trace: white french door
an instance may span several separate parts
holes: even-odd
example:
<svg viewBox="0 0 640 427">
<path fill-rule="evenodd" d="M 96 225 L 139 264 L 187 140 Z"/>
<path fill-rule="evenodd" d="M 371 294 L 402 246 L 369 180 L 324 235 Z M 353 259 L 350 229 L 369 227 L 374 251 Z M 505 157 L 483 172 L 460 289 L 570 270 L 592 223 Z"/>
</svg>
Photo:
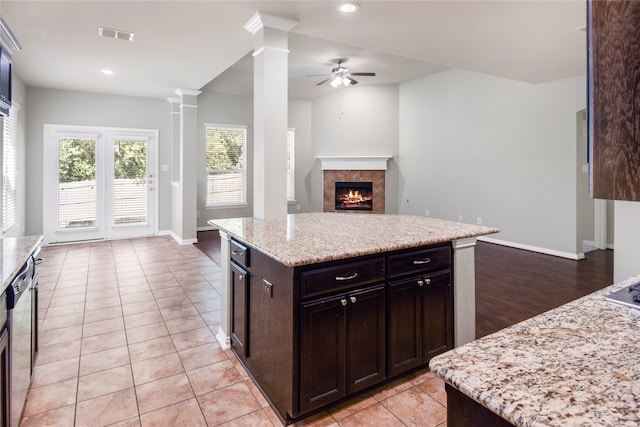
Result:
<svg viewBox="0 0 640 427">
<path fill-rule="evenodd" d="M 157 169 L 155 158 L 158 140 L 158 130 L 128 129 L 78 126 L 44 125 L 44 146 L 43 223 L 45 243 L 66 242 L 153 235 L 155 231 L 157 198 L 155 188 Z"/>
</svg>

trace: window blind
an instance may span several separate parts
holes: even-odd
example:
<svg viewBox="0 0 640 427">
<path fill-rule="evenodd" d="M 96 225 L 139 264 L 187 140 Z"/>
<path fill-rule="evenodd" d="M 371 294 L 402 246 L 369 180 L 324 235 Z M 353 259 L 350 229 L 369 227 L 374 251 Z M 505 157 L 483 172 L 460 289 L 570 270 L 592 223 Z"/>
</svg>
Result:
<svg viewBox="0 0 640 427">
<path fill-rule="evenodd" d="M 3 173 L 3 181 L 2 185 L 3 189 L 2 200 L 2 233 L 5 234 L 16 225 L 17 221 L 17 195 L 16 191 L 17 177 L 17 124 L 18 108 L 12 106 L 10 110 L 10 116 L 4 117 L 3 136 L 3 149 L 2 153 Z"/>
</svg>

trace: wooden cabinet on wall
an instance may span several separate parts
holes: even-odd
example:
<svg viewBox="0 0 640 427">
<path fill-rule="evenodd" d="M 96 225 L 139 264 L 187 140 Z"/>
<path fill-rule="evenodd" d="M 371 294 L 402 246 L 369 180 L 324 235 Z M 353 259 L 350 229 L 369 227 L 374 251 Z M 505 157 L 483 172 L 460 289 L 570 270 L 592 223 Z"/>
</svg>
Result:
<svg viewBox="0 0 640 427">
<path fill-rule="evenodd" d="M 287 267 L 254 248 L 231 240 L 231 347 L 284 422 L 288 422 L 427 364 L 431 357 L 453 347 L 453 307 L 451 274 L 452 252 L 450 243 L 296 267 Z"/>
<path fill-rule="evenodd" d="M 6 49 L 0 47 L 0 116 L 8 116 L 12 101 L 12 60 L 10 55 Z"/>
<path fill-rule="evenodd" d="M 589 142 L 591 157 L 591 176 L 592 194 L 594 198 L 618 200 L 640 201 L 640 117 L 640 1 L 613 1 L 587 0 L 588 73 L 588 102 Z"/>
</svg>

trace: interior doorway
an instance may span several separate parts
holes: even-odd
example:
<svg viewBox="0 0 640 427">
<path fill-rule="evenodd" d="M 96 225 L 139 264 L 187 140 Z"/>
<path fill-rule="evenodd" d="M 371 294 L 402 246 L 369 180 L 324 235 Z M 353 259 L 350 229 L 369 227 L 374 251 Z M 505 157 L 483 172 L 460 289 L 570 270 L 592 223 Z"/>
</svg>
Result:
<svg viewBox="0 0 640 427">
<path fill-rule="evenodd" d="M 614 217 L 613 212 L 614 206 L 611 201 L 599 199 L 593 199 L 590 194 L 589 181 L 589 169 L 588 146 L 587 140 L 588 134 L 586 110 L 582 110 L 576 113 L 576 133 L 577 137 L 576 164 L 576 204 L 577 236 L 576 249 L 578 254 L 583 254 L 593 249 L 602 249 L 613 248 L 613 225 Z"/>
<path fill-rule="evenodd" d="M 43 226 L 45 243 L 55 243 L 116 238 L 148 236 L 155 234 L 157 200 L 155 186 L 157 171 L 155 156 L 157 150 L 158 130 L 152 130 L 51 125 L 44 125 L 44 222 Z"/>
</svg>

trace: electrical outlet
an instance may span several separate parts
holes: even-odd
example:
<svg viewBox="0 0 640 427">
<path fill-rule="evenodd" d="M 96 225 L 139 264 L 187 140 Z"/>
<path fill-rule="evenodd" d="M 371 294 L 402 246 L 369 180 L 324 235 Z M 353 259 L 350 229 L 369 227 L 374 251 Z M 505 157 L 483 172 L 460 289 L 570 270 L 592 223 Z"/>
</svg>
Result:
<svg viewBox="0 0 640 427">
<path fill-rule="evenodd" d="M 300 204 L 296 204 L 296 210 L 300 211 L 299 210 L 301 209 L 301 205 Z"/>
<path fill-rule="evenodd" d="M 429 217 L 430 216 L 430 212 L 427 208 L 427 210 L 425 210 L 425 216 Z"/>
<path fill-rule="evenodd" d="M 463 216 L 460 214 L 458 217 L 458 221 L 461 222 L 463 221 Z"/>
<path fill-rule="evenodd" d="M 273 297 L 273 285 L 269 282 L 267 280 L 263 279 L 263 291 L 271 297 Z"/>
<path fill-rule="evenodd" d="M 482 225 L 482 219 L 483 218 L 479 217 L 477 219 L 477 225 Z"/>
</svg>

